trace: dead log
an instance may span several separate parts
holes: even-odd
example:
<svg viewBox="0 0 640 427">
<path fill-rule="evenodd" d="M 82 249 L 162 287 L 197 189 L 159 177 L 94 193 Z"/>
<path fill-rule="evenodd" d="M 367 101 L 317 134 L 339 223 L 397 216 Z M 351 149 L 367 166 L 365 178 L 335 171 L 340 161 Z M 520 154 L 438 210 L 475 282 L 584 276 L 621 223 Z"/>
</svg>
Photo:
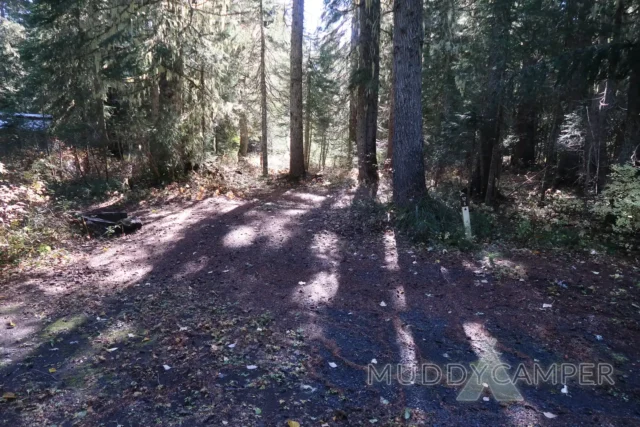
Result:
<svg viewBox="0 0 640 427">
<path fill-rule="evenodd" d="M 140 219 L 136 218 L 129 218 L 126 212 L 106 212 L 93 212 L 79 215 L 77 218 L 82 225 L 83 230 L 87 233 L 94 236 L 107 237 L 115 236 L 132 233 L 136 231 L 142 227 L 142 223 Z"/>
</svg>

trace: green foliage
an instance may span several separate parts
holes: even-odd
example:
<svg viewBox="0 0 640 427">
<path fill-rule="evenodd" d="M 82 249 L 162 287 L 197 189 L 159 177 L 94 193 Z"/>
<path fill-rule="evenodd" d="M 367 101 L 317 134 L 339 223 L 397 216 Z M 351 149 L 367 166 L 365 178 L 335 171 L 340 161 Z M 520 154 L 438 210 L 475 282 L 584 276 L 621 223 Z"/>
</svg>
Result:
<svg viewBox="0 0 640 427">
<path fill-rule="evenodd" d="M 419 241 L 429 242 L 432 241 L 455 244 L 464 239 L 464 232 L 461 215 L 459 209 L 455 209 L 449 201 L 436 195 L 432 195 L 422 200 L 413 207 L 398 212 L 397 217 L 398 226 L 413 238 Z"/>
<path fill-rule="evenodd" d="M 25 216 L 21 220 L 0 228 L 0 267 L 37 254 L 44 255 L 52 252 L 52 247 L 56 247 L 60 242 L 62 235 L 66 233 L 67 227 L 65 223 L 59 220 L 52 223 L 51 217 L 45 209 L 33 209 Z"/>
<path fill-rule="evenodd" d="M 563 220 L 554 221 L 552 222 L 538 218 L 524 216 L 521 220 L 517 221 L 512 227 L 513 231 L 511 235 L 507 233 L 505 239 L 512 239 L 522 245 L 532 248 L 549 248 L 558 247 L 578 249 L 592 243 L 585 236 L 584 230 L 577 227 L 575 225 Z"/>
<path fill-rule="evenodd" d="M 32 105 L 53 114 L 55 122 L 52 132 L 66 142 L 79 147 L 91 146 L 115 153 L 140 155 L 146 170 L 158 182 L 179 178 L 186 166 L 202 162 L 207 151 L 213 151 L 214 134 L 221 134 L 217 141 L 217 151 L 236 150 L 237 143 L 230 128 L 237 125 L 237 111 L 240 107 L 257 116 L 258 109 L 250 107 L 255 100 L 257 63 L 253 50 L 256 45 L 253 29 L 257 21 L 258 4 L 250 1 L 185 2 L 174 0 L 163 2 L 123 2 L 112 0 L 74 0 L 63 5 L 56 1 L 38 0 L 29 5 L 29 13 L 25 15 L 30 34 L 24 50 L 29 70 L 29 87 L 34 89 L 24 95 L 33 99 Z M 276 11 L 266 0 L 265 7 L 270 14 Z"/>
<path fill-rule="evenodd" d="M 608 185 L 600 196 L 598 201 L 593 210 L 602 220 L 611 224 L 614 232 L 624 234 L 631 234 L 640 232 L 640 171 L 636 168 L 630 165 L 615 165 L 609 177 Z"/>
<path fill-rule="evenodd" d="M 5 19 L 0 19 L 0 111 L 18 108 L 18 101 L 17 97 L 21 89 L 25 73 L 21 59 L 19 48 L 24 40 L 25 34 L 23 26 L 15 22 Z"/>
<path fill-rule="evenodd" d="M 61 212 L 56 206 L 49 206 L 46 185 L 42 179 L 42 171 L 46 171 L 43 161 L 36 161 L 29 171 L 15 172 L 9 168 L 0 168 L 0 200 L 2 209 L 0 211 L 0 267 L 17 262 L 25 258 L 40 255 L 46 255 L 60 248 L 60 242 L 70 233 L 68 224 Z"/>
</svg>

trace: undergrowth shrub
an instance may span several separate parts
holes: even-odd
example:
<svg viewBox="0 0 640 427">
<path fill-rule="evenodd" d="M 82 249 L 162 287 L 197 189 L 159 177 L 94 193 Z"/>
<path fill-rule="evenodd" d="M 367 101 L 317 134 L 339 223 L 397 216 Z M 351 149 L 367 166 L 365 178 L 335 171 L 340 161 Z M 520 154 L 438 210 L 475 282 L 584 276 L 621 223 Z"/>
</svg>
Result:
<svg viewBox="0 0 640 427">
<path fill-rule="evenodd" d="M 46 254 L 55 250 L 59 242 L 65 239 L 69 232 L 68 223 L 60 213 L 61 207 L 52 202 L 46 188 L 46 183 L 42 180 L 38 169 L 42 164 L 38 163 L 26 171 L 18 172 L 3 168 L 0 172 L 0 267 L 14 263 L 24 258 L 32 256 Z"/>
<path fill-rule="evenodd" d="M 412 208 L 401 210 L 396 214 L 397 226 L 417 241 L 426 242 L 438 242 L 459 247 L 461 249 L 469 249 L 474 245 L 465 236 L 458 194 L 454 192 L 433 193 L 426 197 Z M 494 220 L 491 215 L 480 209 L 472 208 L 471 215 L 472 232 L 476 241 L 490 237 L 494 232 Z"/>
<path fill-rule="evenodd" d="M 640 230 L 640 170 L 630 165 L 615 165 L 609 177 L 609 182 L 593 209 L 594 213 L 603 221 L 611 224 L 614 232 L 623 234 L 632 233 L 638 233 Z"/>
<path fill-rule="evenodd" d="M 384 205 L 367 198 L 360 199 L 355 199 L 350 206 L 349 213 L 350 220 L 357 228 L 371 232 L 379 232 L 384 231 L 388 224 L 388 217 L 386 209 Z"/>
</svg>

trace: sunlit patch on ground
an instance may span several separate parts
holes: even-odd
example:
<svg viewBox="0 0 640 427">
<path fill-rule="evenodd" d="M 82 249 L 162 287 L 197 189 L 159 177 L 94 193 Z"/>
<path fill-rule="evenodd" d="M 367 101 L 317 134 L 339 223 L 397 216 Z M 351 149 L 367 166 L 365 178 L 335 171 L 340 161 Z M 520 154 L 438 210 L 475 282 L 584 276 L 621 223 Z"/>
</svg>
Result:
<svg viewBox="0 0 640 427">
<path fill-rule="evenodd" d="M 584 294 L 554 295 L 553 308 L 541 308 L 547 300 L 544 268 L 532 269 L 528 260 L 488 253 L 483 267 L 472 256 L 419 249 L 401 235 L 355 223 L 348 190 L 327 195 L 292 190 L 266 198 L 243 201 L 218 198 L 177 209 L 160 208 L 138 234 L 103 242 L 76 255 L 75 264 L 45 276 L 31 278 L 13 286 L 2 314 L 15 316 L 21 342 L 7 341 L 12 360 L 3 364 L 4 385 L 16 393 L 23 410 L 17 412 L 18 403 L 5 403 L 0 420 L 41 420 L 40 425 L 70 422 L 132 424 L 155 420 L 168 425 L 210 425 L 222 419 L 233 425 L 284 425 L 288 419 L 298 419 L 302 425 L 331 424 L 339 416 L 344 425 L 392 423 L 408 411 L 409 423 L 453 425 L 524 425 L 544 422 L 540 411 L 549 407 L 571 424 L 591 419 L 578 409 L 557 410 L 576 398 L 537 391 L 518 404 L 502 406 L 493 400 L 462 405 L 455 401 L 459 388 L 442 386 L 425 389 L 414 386 L 366 387 L 366 366 L 376 359 L 378 363 L 401 363 L 413 368 L 426 361 L 440 364 L 493 359 L 485 342 L 497 337 L 501 351 L 493 360 L 552 359 L 562 338 L 562 353 L 575 357 L 576 348 L 594 357 L 614 358 L 632 382 L 632 354 L 610 339 L 612 319 L 602 315 L 581 318 L 584 309 L 574 307 L 571 316 L 563 313 Z M 621 307 L 636 294 L 621 284 L 605 293 Z M 604 419 L 630 419 L 629 404 L 622 403 L 618 412 L 595 410 Z M 528 271 L 526 287 L 514 276 L 496 277 L 499 268 Z M 585 394 L 585 406 L 597 402 L 601 409 L 614 400 L 604 394 Z M 571 325 L 605 337 L 602 341 L 575 338 Z M 598 309 L 603 313 L 615 305 L 603 303 Z M 39 410 L 28 406 L 36 395 Z M 599 289 L 584 287 L 586 297 Z M 578 291 L 572 286 L 559 292 Z"/>
<path fill-rule="evenodd" d="M 225 236 L 223 240 L 223 244 L 227 247 L 234 248 L 239 248 L 249 246 L 252 244 L 256 237 L 256 232 L 252 227 L 248 226 L 239 226 L 228 232 Z"/>
</svg>

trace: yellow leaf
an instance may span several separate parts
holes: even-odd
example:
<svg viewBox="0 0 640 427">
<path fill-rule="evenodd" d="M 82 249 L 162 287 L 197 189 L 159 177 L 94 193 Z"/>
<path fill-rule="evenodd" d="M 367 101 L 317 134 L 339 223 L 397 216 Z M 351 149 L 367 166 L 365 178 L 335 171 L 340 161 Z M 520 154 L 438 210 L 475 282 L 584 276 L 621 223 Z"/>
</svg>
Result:
<svg viewBox="0 0 640 427">
<path fill-rule="evenodd" d="M 9 321 L 7 324 L 9 329 L 11 329 L 15 327 L 16 325 L 13 321 Z"/>
<path fill-rule="evenodd" d="M 49 368 L 49 372 L 51 373 L 55 373 L 57 371 L 56 368 Z"/>
<path fill-rule="evenodd" d="M 6 400 L 12 400 L 16 399 L 16 394 L 12 392 L 5 392 L 2 397 Z"/>
<path fill-rule="evenodd" d="M 296 421 L 290 420 L 288 420 L 287 423 L 288 427 L 300 427 L 300 423 Z"/>
<path fill-rule="evenodd" d="M 146 342 L 150 340 L 150 338 L 148 337 L 144 337 L 142 341 L 142 342 Z"/>
</svg>

